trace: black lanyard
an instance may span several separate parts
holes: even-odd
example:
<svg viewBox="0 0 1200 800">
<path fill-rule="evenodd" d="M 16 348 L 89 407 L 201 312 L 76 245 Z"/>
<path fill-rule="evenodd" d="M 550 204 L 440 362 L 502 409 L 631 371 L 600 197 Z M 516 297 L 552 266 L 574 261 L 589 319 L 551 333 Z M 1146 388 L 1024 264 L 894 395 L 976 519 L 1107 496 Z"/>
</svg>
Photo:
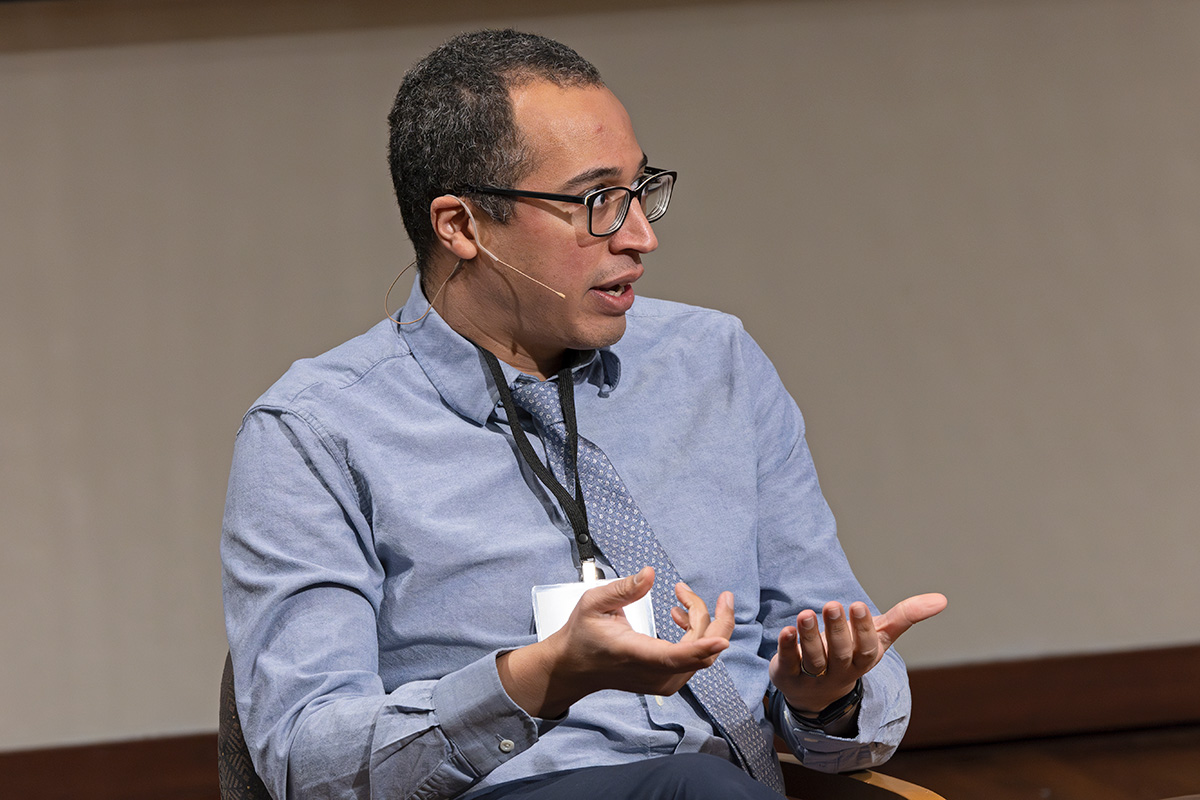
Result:
<svg viewBox="0 0 1200 800">
<path fill-rule="evenodd" d="M 516 404 L 496 356 L 487 350 L 479 348 L 490 370 L 505 409 L 510 427 L 520 453 L 538 478 L 553 494 L 566 514 L 573 531 L 581 562 L 595 562 L 595 549 L 589 531 L 586 510 L 577 467 L 578 447 L 578 433 L 574 399 L 574 381 L 570 366 L 564 367 L 557 375 L 559 398 L 566 428 L 567 468 L 574 473 L 575 489 L 573 498 L 536 454 L 518 420 Z"/>
</svg>

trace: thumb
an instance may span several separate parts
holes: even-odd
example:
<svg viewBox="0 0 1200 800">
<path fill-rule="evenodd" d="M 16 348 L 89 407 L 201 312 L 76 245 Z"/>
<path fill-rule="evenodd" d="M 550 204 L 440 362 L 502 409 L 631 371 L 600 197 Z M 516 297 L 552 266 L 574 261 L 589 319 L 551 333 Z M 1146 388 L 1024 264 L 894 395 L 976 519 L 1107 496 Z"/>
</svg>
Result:
<svg viewBox="0 0 1200 800">
<path fill-rule="evenodd" d="M 877 630 L 887 646 L 891 645 L 905 632 L 914 625 L 939 613 L 947 607 L 948 599 L 940 593 L 930 593 L 910 597 L 901 601 L 875 620 Z"/>
<path fill-rule="evenodd" d="M 653 567 L 645 566 L 636 574 L 590 589 L 584 593 L 580 601 L 580 606 L 586 606 L 587 610 L 596 613 L 610 613 L 618 610 L 639 600 L 649 592 L 654 583 L 655 573 Z"/>
</svg>

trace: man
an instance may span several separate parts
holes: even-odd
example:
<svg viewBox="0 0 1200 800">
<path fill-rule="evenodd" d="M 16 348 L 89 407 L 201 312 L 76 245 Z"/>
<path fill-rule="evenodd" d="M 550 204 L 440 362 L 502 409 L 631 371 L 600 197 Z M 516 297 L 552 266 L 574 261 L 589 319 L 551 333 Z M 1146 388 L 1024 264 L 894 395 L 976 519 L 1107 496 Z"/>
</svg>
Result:
<svg viewBox="0 0 1200 800">
<path fill-rule="evenodd" d="M 299 362 L 249 410 L 237 437 L 222 543 L 227 622 L 243 726 L 259 773 L 277 797 L 450 798 L 777 797 L 778 767 L 769 748 L 773 731 L 815 769 L 841 770 L 879 763 L 896 747 L 907 721 L 908 697 L 903 665 L 889 646 L 906 628 L 945 606 L 940 594 L 912 598 L 879 616 L 849 571 L 804 443 L 802 418 L 766 358 L 733 318 L 711 311 L 633 297 L 643 255 L 658 247 L 650 222 L 666 211 L 675 174 L 649 166 L 624 109 L 589 63 L 561 44 L 512 30 L 458 36 L 428 56 L 405 77 L 391 115 L 390 163 L 406 228 L 416 248 L 420 277 L 400 315 L 317 359 Z M 556 631 L 530 603 L 535 586 L 567 605 Z M 633 630 L 629 620 L 651 594 L 658 639 Z M 559 593 L 586 588 L 573 611 Z M 600 572 L 620 580 L 578 584 Z"/>
</svg>

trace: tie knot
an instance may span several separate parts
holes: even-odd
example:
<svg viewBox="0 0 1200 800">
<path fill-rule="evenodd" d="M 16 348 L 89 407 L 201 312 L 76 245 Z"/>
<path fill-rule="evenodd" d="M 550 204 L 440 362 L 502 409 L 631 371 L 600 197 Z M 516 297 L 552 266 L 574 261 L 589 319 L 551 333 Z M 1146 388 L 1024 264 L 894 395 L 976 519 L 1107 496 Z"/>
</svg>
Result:
<svg viewBox="0 0 1200 800">
<path fill-rule="evenodd" d="M 521 381 L 513 390 L 513 398 L 518 406 L 530 413 L 541 428 L 550 429 L 555 425 L 564 422 L 559 396 L 558 384 L 554 381 Z"/>
</svg>

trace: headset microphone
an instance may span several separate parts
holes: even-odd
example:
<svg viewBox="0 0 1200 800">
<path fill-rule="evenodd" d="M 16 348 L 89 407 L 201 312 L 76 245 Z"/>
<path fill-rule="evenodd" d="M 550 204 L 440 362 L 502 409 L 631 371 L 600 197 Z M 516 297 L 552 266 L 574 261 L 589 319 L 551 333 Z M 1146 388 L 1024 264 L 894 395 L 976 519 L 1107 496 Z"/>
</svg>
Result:
<svg viewBox="0 0 1200 800">
<path fill-rule="evenodd" d="M 495 261 L 544 288 L 565 300 L 566 295 L 556 290 L 539 280 L 527 274 L 521 270 L 509 264 L 497 256 L 481 243 L 478 227 L 472 212 L 465 202 L 460 198 L 456 198 L 467 214 L 476 237 L 475 242 L 476 246 L 489 256 Z"/>
</svg>

